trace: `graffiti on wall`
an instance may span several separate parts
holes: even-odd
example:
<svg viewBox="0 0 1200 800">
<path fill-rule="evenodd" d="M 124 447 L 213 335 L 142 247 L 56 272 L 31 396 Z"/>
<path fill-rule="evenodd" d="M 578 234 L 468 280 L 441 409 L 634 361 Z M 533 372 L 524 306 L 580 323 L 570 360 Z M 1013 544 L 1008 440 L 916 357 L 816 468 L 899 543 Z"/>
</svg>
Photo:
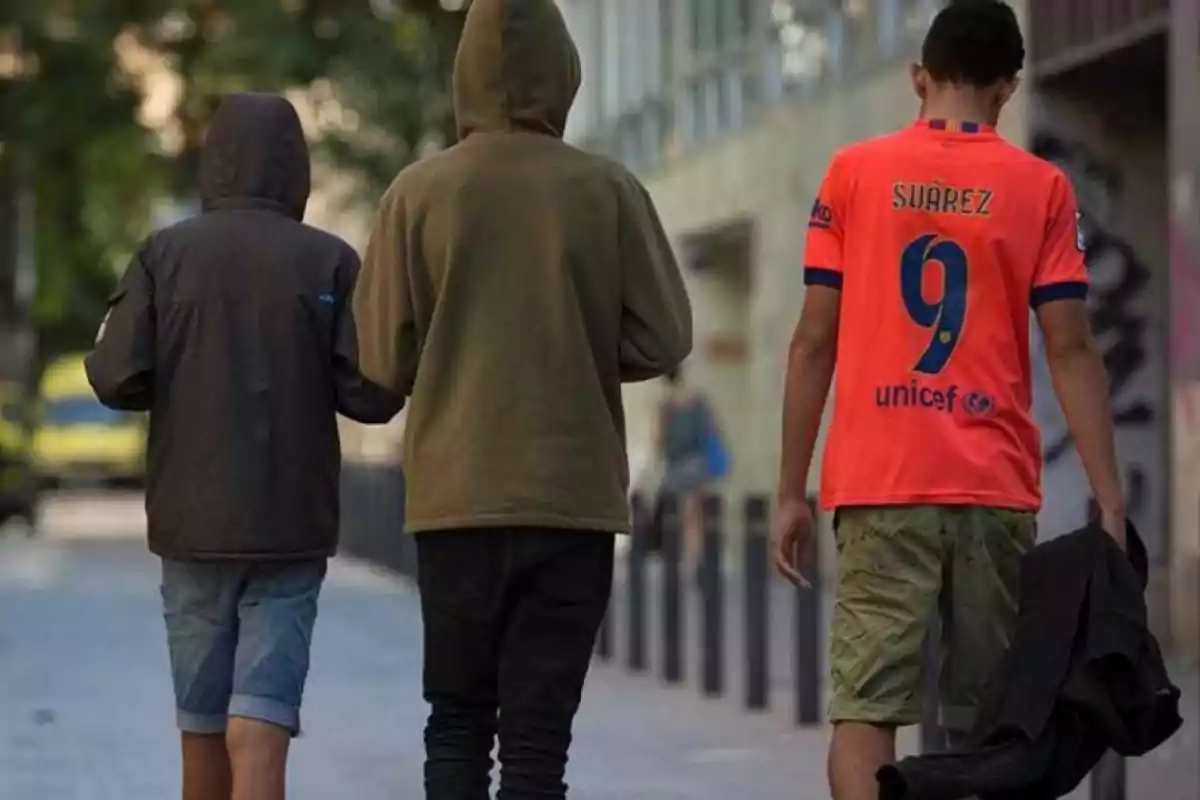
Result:
<svg viewBox="0 0 1200 800">
<path fill-rule="evenodd" d="M 1128 240 L 1118 232 L 1116 222 L 1127 199 L 1119 166 L 1106 163 L 1078 142 L 1070 141 L 1046 129 L 1033 136 L 1032 152 L 1058 165 L 1073 182 L 1081 210 L 1086 262 L 1092 287 L 1089 305 L 1092 327 L 1101 348 L 1111 384 L 1111 398 L 1130 515 L 1147 531 L 1159 521 L 1153 511 L 1155 491 L 1162 491 L 1160 477 L 1161 444 L 1157 428 L 1162 424 L 1159 392 L 1160 344 L 1155 338 L 1152 316 L 1157 308 L 1155 272 Z M 1034 408 L 1043 432 L 1045 469 L 1043 482 L 1049 524 L 1059 529 L 1079 523 L 1079 496 L 1088 490 L 1064 419 L 1051 390 L 1044 359 L 1039 360 L 1042 402 Z"/>
</svg>

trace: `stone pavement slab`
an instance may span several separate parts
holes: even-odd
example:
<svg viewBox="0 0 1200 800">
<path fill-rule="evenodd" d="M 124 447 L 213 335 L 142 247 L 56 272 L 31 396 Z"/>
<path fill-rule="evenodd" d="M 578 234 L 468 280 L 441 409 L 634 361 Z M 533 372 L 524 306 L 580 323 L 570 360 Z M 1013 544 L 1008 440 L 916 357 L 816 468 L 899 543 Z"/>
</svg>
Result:
<svg viewBox="0 0 1200 800">
<path fill-rule="evenodd" d="M 178 755 L 155 562 L 136 541 L 9 538 L 0 542 L 0 800 L 160 800 L 177 796 Z M 293 799 L 314 800 L 345 796 L 366 800 L 421 797 L 421 732 L 426 708 L 419 697 L 420 629 L 415 595 L 403 584 L 355 563 L 336 561 L 323 596 L 304 715 L 305 735 L 296 743 L 290 779 Z M 573 797 L 585 800 L 616 798 L 823 798 L 823 734 L 798 731 L 774 718 L 746 715 L 725 704 L 704 702 L 685 690 L 668 690 L 609 666 L 594 671 L 577 726 L 575 755 L 569 773 Z"/>
</svg>

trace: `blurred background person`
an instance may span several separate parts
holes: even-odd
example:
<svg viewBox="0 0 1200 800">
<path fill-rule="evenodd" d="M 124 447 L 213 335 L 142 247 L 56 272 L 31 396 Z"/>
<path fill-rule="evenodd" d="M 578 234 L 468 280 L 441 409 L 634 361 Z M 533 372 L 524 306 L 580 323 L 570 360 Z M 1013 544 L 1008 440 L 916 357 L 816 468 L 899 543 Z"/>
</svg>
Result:
<svg viewBox="0 0 1200 800">
<path fill-rule="evenodd" d="M 728 473 L 728 457 L 722 435 L 711 403 L 701 391 L 686 382 L 682 366 L 665 375 L 666 389 L 659 406 L 656 442 L 659 468 L 661 477 L 657 485 L 653 539 L 661 543 L 663 501 L 669 497 L 676 503 L 683 567 L 692 575 L 699 568 L 703 541 L 702 503 L 706 492 Z"/>
</svg>

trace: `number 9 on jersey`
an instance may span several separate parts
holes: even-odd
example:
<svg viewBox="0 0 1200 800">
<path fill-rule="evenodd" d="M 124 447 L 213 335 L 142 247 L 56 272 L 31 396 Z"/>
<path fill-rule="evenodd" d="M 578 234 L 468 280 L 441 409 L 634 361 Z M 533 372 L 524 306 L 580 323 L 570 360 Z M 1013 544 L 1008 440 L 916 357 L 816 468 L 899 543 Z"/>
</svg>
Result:
<svg viewBox="0 0 1200 800">
<path fill-rule="evenodd" d="M 930 341 L 914 367 L 914 371 L 931 375 L 940 373 L 948 363 L 962 335 L 967 310 L 968 262 L 966 254 L 960 245 L 949 239 L 938 239 L 937 234 L 925 234 L 912 241 L 905 249 L 901 257 L 900 274 L 901 293 L 906 311 L 916 324 L 930 331 Z M 934 261 L 941 263 L 942 283 L 940 298 L 937 302 L 927 302 L 922 291 L 925 269 Z"/>
</svg>

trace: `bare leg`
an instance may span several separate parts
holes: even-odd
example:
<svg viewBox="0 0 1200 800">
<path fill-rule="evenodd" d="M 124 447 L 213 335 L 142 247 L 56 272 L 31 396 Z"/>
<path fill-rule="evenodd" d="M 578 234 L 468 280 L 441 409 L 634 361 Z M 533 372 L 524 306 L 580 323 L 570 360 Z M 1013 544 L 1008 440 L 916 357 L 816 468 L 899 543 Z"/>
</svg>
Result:
<svg viewBox="0 0 1200 800">
<path fill-rule="evenodd" d="M 828 765 L 831 790 L 834 800 L 878 800 L 878 786 L 875 775 L 879 769 L 895 760 L 895 728 L 863 723 L 837 723 L 834 730 Z"/>
<path fill-rule="evenodd" d="M 224 734 L 199 734 L 183 732 L 181 742 L 183 774 L 182 800 L 230 800 L 232 789 L 231 771 Z"/>
<path fill-rule="evenodd" d="M 248 718 L 230 717 L 226 738 L 233 779 L 232 800 L 284 800 L 285 793 L 287 756 L 291 737 L 290 732 L 276 725 Z"/>
<path fill-rule="evenodd" d="M 686 493 L 682 500 L 681 518 L 682 556 L 683 566 L 688 576 L 694 575 L 699 567 L 703 551 L 703 522 L 702 515 L 703 493 L 699 491 Z"/>
</svg>

